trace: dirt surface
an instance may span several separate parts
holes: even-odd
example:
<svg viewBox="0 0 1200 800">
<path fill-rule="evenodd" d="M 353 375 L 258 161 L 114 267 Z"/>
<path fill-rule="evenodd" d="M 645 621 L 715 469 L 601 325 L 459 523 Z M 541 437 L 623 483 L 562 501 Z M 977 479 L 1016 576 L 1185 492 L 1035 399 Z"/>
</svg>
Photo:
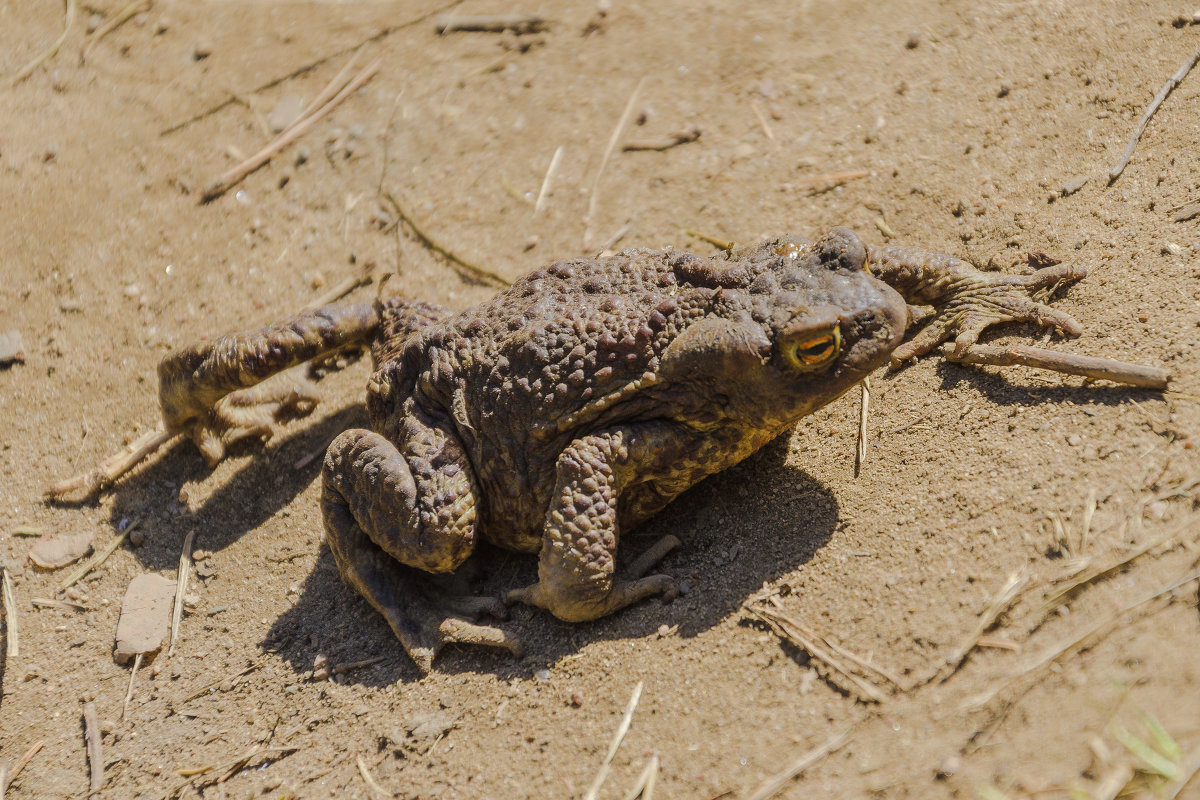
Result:
<svg viewBox="0 0 1200 800">
<path fill-rule="evenodd" d="M 10 571 L 21 652 L 1 662 L 0 766 L 44 744 L 7 790 L 12 798 L 82 798 L 90 786 L 81 712 L 93 700 L 102 728 L 105 797 L 580 797 L 599 769 L 636 684 L 644 690 L 599 797 L 624 797 L 652 753 L 661 760 L 655 797 L 743 797 L 812 749 L 849 730 L 849 741 L 782 786 L 779 797 L 1066 797 L 1146 765 L 1133 754 L 1159 723 L 1184 754 L 1165 758 L 1186 765 L 1200 747 L 1200 626 L 1195 581 L 1123 614 L 1121 610 L 1196 570 L 1200 345 L 1196 220 L 1173 222 L 1175 210 L 1200 198 L 1196 73 L 1165 101 L 1117 183 L 1105 181 L 1151 97 L 1200 44 L 1200 27 L 1172 23 L 1192 5 L 1134 1 L 630 3 L 550 9 L 543 34 L 435 33 L 432 4 L 156 3 L 79 55 L 87 30 L 116 17 L 124 1 L 79 5 L 60 52 L 11 89 L 11 76 L 60 36 L 65 20 L 59 3 L 0 2 L 0 330 L 19 331 L 26 359 L 0 368 L 0 556 Z M 672 532 L 685 542 L 663 565 L 691 591 L 669 606 L 652 599 L 594 624 L 570 625 L 520 606 L 507 624 L 527 645 L 521 661 L 485 649 L 449 649 L 422 679 L 379 617 L 337 580 L 318 514 L 320 452 L 340 429 L 364 425 L 362 363 L 329 377 L 318 412 L 208 471 L 190 443 L 164 451 L 97 502 L 75 508 L 42 504 L 46 486 L 95 463 L 156 423 L 156 361 L 172 347 L 286 316 L 371 260 L 410 294 L 461 309 L 494 292 L 430 250 L 380 197 L 383 190 L 441 245 L 508 278 L 552 260 L 619 244 L 712 250 L 685 229 L 744 243 L 788 231 L 818 234 L 834 224 L 1021 272 L 1031 251 L 1086 265 L 1092 274 L 1056 302 L 1086 325 L 1083 337 L 1044 346 L 1169 367 L 1177 377 L 1166 394 L 1021 369 L 967 368 L 934 358 L 874 379 L 867 463 L 855 479 L 856 391 L 741 465 L 705 482 L 625 541 L 627 555 Z M 122 718 L 131 669 L 112 657 L 121 597 L 136 574 L 174 575 L 186 532 L 202 552 L 175 654 L 141 666 Z M 199 203 L 208 182 L 270 139 L 269 129 L 315 97 L 366 40 L 356 68 L 382 54 L 382 71 L 275 160 L 213 203 Z M 26 561 L 29 525 L 46 535 L 90 529 L 99 549 L 135 520 L 137 533 L 71 591 Z M 889 672 L 902 688 L 874 675 L 882 704 L 751 616 L 764 603 Z M 1013 605 L 955 672 L 943 668 L 1013 573 L 1026 580 Z M 663 151 L 615 152 L 600 174 L 609 137 L 642 79 L 622 141 L 661 139 L 696 125 L 701 138 Z M 533 560 L 489 551 L 476 581 L 487 592 L 530 582 Z M 1056 579 L 1123 559 L 1158 544 L 1044 611 Z M 458 13 L 510 13 L 508 4 L 470 0 Z M 533 206 L 557 147 L 563 152 L 539 212 Z M 33 598 L 63 598 L 80 607 L 34 606 Z"/>
</svg>

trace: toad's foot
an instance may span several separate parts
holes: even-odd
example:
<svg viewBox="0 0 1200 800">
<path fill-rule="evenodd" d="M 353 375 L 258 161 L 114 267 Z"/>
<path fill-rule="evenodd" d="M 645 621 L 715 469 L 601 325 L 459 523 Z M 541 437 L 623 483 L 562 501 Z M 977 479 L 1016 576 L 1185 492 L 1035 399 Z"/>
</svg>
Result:
<svg viewBox="0 0 1200 800">
<path fill-rule="evenodd" d="M 1080 266 L 1058 265 L 1046 267 L 1024 276 L 985 272 L 951 256 L 892 247 L 869 248 L 870 268 L 875 275 L 898 290 L 910 303 L 934 305 L 934 316 L 917 335 L 894 350 L 891 359 L 893 369 L 906 361 L 931 351 L 944 341 L 953 340 L 955 354 L 976 343 L 986 327 L 1002 322 L 1028 322 L 1057 329 L 1069 336 L 1079 336 L 1083 327 L 1072 316 L 1043 302 L 1060 286 L 1074 282 L 1086 276 L 1087 270 Z"/>
<path fill-rule="evenodd" d="M 441 597 L 425 573 L 399 563 L 363 537 L 353 539 L 333 536 L 329 538 L 343 581 L 365 598 L 381 614 L 423 675 L 432 671 L 433 660 L 447 644 L 458 643 L 499 647 L 519 658 L 524 653 L 518 638 L 500 628 L 478 624 L 472 619 L 483 612 L 504 619 L 508 612 L 498 598 L 447 596 Z"/>
<path fill-rule="evenodd" d="M 190 433 L 209 468 L 222 461 L 228 446 L 247 438 L 267 439 L 272 435 L 276 424 L 310 414 L 317 404 L 319 396 L 316 385 L 307 375 L 306 365 L 300 365 L 273 376 L 263 383 L 249 388 L 232 392 L 214 403 L 207 413 L 194 419 Z"/>
</svg>

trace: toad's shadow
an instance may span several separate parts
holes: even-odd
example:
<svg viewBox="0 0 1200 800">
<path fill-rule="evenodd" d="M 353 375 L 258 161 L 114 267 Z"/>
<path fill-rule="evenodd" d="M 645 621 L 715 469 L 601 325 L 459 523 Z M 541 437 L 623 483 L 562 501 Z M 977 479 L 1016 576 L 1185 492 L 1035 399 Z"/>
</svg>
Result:
<svg viewBox="0 0 1200 800">
<path fill-rule="evenodd" d="M 216 552 L 221 550 L 257 528 L 287 506 L 319 476 L 325 447 L 340 431 L 368 425 L 364 407 L 353 404 L 292 432 L 286 429 L 278 433 L 279 440 L 267 449 L 256 443 L 231 447 L 230 456 L 249 453 L 254 455 L 193 512 L 179 498 L 178 487 L 204 480 L 211 473 L 189 441 L 181 440 L 149 466 L 123 479 L 115 488 L 111 519 L 114 529 L 121 529 L 130 519 L 152 519 L 153 533 L 135 553 L 146 566 L 153 569 L 174 569 L 178 563 L 180 547 L 187 530 L 197 531 L 196 547 Z"/>
<path fill-rule="evenodd" d="M 659 566 L 686 586 L 687 593 L 668 605 L 652 598 L 591 623 L 564 623 L 539 609 L 516 605 L 509 620 L 494 623 L 522 639 L 526 657 L 517 661 L 502 651 L 476 646 L 449 646 L 435 659 L 434 668 L 440 673 L 487 672 L 502 678 L 527 677 L 594 641 L 653 638 L 662 625 L 672 630 L 672 634 L 691 638 L 716 624 L 735 611 L 765 581 L 787 573 L 808 561 L 829 539 L 837 524 L 838 508 L 832 492 L 802 471 L 785 464 L 789 437 L 783 436 L 743 463 L 706 480 L 683 495 L 647 523 L 622 536 L 621 565 L 667 534 L 677 535 L 684 543 Z M 300 674 L 312 669 L 317 654 L 323 654 L 333 666 L 381 658 L 372 668 L 346 673 L 347 680 L 376 687 L 421 677 L 380 615 L 341 582 L 329 550 L 323 546 L 316 565 L 306 578 L 298 602 L 276 620 L 262 645 L 278 652 Z M 469 567 L 471 592 L 488 596 L 536 581 L 536 558 L 481 546 Z"/>
<path fill-rule="evenodd" d="M 782 436 L 746 461 L 695 486 L 644 525 L 622 536 L 621 566 L 663 536 L 674 534 L 684 542 L 660 566 L 684 585 L 687 593 L 668 605 L 652 598 L 591 623 L 563 623 L 539 608 L 513 607 L 511 620 L 495 623 L 521 638 L 527 656 L 517 661 L 503 652 L 476 646 L 447 646 L 434 663 L 439 672 L 488 672 L 504 678 L 528 676 L 595 640 L 650 639 L 664 625 L 681 637 L 692 637 L 723 620 L 766 581 L 803 565 L 827 542 L 837 524 L 838 508 L 831 491 L 800 470 L 786 464 L 789 436 Z M 191 512 L 178 496 L 179 487 L 203 480 L 211 473 L 188 442 L 182 443 L 116 485 L 111 517 L 114 528 L 129 518 L 149 519 L 153 532 L 134 553 L 149 569 L 174 571 L 186 531 L 197 531 L 196 547 L 218 553 L 293 503 L 319 476 L 323 447 L 342 430 L 368 425 L 364 408 L 354 404 L 293 431 L 284 429 L 271 447 L 247 446 L 253 457 Z M 372 668 L 347 673 L 347 680 L 380 686 L 421 677 L 380 615 L 341 582 L 328 548 L 321 544 L 314 567 L 305 575 L 297 602 L 275 620 L 261 646 L 278 652 L 299 674 L 311 670 L 316 656 L 323 653 L 334 666 L 382 657 Z M 483 545 L 469 563 L 466 591 L 491 596 L 536 581 L 536 558 Z M 315 513 L 303 525 L 319 531 L 321 523 Z M 304 551 L 312 540 L 297 537 L 296 548 Z M 264 571 L 276 568 L 272 561 L 254 567 Z"/>
</svg>

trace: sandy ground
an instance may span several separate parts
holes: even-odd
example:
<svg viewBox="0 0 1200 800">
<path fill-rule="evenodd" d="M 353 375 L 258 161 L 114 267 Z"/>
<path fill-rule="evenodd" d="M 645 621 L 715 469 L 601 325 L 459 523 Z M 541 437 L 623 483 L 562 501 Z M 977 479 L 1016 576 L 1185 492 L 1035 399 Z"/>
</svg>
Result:
<svg viewBox="0 0 1200 800">
<path fill-rule="evenodd" d="M 34 744 L 42 747 L 7 789 L 11 798 L 79 798 L 89 791 L 82 708 L 93 701 L 103 730 L 104 797 L 580 797 L 598 770 L 636 684 L 644 689 L 600 797 L 624 797 L 651 756 L 660 759 L 655 798 L 744 797 L 806 753 L 849 731 L 849 740 L 780 788 L 778 797 L 1097 797 L 1132 766 L 1135 788 L 1167 783 L 1133 752 L 1157 746 L 1161 772 L 1194 770 L 1200 745 L 1200 625 L 1195 582 L 1124 611 L 1196 570 L 1200 342 L 1196 221 L 1172 216 L 1200 196 L 1200 75 L 1191 75 L 1163 104 L 1117 183 L 1105 181 L 1151 97 L 1200 44 L 1200 27 L 1174 23 L 1187 4 L 1134 0 L 662 3 L 541 4 L 551 27 L 538 34 L 435 33 L 435 6 L 418 3 L 157 2 L 79 55 L 87 30 L 116 17 L 124 0 L 81 4 L 60 52 L 13 88 L 10 79 L 63 31 L 61 4 L 0 2 L 0 329 L 20 332 L 27 359 L 0 370 L 0 558 L 11 574 L 21 652 L 0 662 L 0 764 L 11 769 Z M 867 240 L 922 245 L 1019 272 L 1031 251 L 1086 265 L 1092 274 L 1056 302 L 1087 326 L 1079 340 L 1048 339 L 1045 346 L 1163 366 L 1177 375 L 1167 394 L 1022 369 L 967 368 L 934 358 L 874 379 L 868 462 L 855 479 L 856 391 L 740 466 L 703 483 L 626 541 L 631 553 L 672 532 L 686 544 L 664 563 L 691 591 L 670 606 L 653 599 L 593 624 L 570 625 L 524 607 L 505 625 L 527 644 L 522 661 L 470 647 L 448 650 L 422 679 L 379 617 L 340 583 L 323 540 L 318 505 L 319 452 L 340 429 L 364 424 L 362 363 L 328 378 L 318 412 L 208 471 L 191 445 L 172 447 L 92 505 L 43 505 L 47 485 L 95 463 L 156 423 L 155 363 L 172 347 L 286 316 L 372 260 L 411 294 L 462 309 L 493 292 L 426 247 L 380 197 L 395 197 L 429 237 L 505 277 L 614 244 L 712 250 L 685 229 L 740 242 L 846 224 Z M 188 531 L 208 556 L 175 654 L 139 671 L 122 718 L 130 671 L 111 655 L 120 602 L 129 580 L 147 571 L 172 577 Z M 358 65 L 382 55 L 380 74 L 265 168 L 210 204 L 199 203 L 203 186 L 270 138 L 270 128 L 316 96 L 365 41 Z M 25 560 L 34 539 L 13 531 L 91 532 L 99 548 L 135 519 L 145 543 L 124 546 L 69 593 Z M 753 618 L 744 605 L 766 587 L 780 612 L 883 669 L 881 703 Z M 695 125 L 700 139 L 662 152 L 615 152 L 597 181 L 609 137 L 641 80 L 624 141 L 660 139 Z M 942 669 L 1013 574 L 1024 582 L 1013 605 L 957 670 Z M 487 591 L 531 581 L 532 560 L 493 552 L 479 583 Z M 1136 556 L 1046 610 L 1057 579 Z M 532 205 L 557 147 L 563 153 L 540 212 Z M 467 0 L 458 13 L 512 12 L 493 0 Z M 334 666 L 375 662 L 314 681 L 316 659 Z M 1038 333 L 1015 326 L 992 335 L 997 342 Z M 37 597 L 68 599 L 80 608 L 33 606 Z M 834 183 L 813 176 L 868 173 Z"/>
</svg>

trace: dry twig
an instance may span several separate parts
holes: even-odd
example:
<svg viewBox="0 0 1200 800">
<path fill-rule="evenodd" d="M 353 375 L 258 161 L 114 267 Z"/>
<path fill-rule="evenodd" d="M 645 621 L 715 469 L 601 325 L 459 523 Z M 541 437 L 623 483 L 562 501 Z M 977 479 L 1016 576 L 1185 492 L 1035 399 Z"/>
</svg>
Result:
<svg viewBox="0 0 1200 800">
<path fill-rule="evenodd" d="M 831 738 L 822 745 L 804 754 L 782 771 L 766 780 L 744 800 L 765 800 L 774 795 L 808 768 L 820 760 L 844 746 L 849 740 L 849 732 L 845 731 Z"/>
<path fill-rule="evenodd" d="M 664 151 L 680 145 L 697 141 L 701 135 L 701 129 L 695 125 L 662 139 L 648 140 L 637 140 L 626 142 L 622 147 L 623 151 Z"/>
<path fill-rule="evenodd" d="M 104 782 L 104 765 L 102 751 L 101 733 L 96 714 L 94 702 L 87 702 L 84 706 L 83 713 L 85 728 L 85 735 L 88 759 L 90 767 L 90 792 L 94 793 L 102 787 Z"/>
<path fill-rule="evenodd" d="M 124 542 L 130 533 L 140 524 L 140 520 L 134 520 L 126 529 L 101 550 L 96 552 L 89 560 L 60 584 L 59 591 L 65 591 L 107 560 Z"/>
<path fill-rule="evenodd" d="M 583 796 L 583 800 L 595 800 L 609 772 L 613 758 L 621 745 L 631 725 L 633 715 L 639 701 L 644 685 L 643 681 L 639 681 L 634 688 L 619 725 L 611 742 L 600 769 Z"/>
<path fill-rule="evenodd" d="M 363 758 L 359 755 L 356 759 L 358 769 L 363 781 L 366 785 L 369 793 L 375 798 L 394 798 L 393 794 L 385 789 L 378 782 L 370 772 Z"/>
<path fill-rule="evenodd" d="M 648 760 L 642 771 L 639 775 L 630 791 L 625 795 L 624 800 L 636 800 L 639 796 L 644 800 L 652 800 L 654 791 L 656 785 L 660 762 L 658 755 L 653 753 Z"/>
<path fill-rule="evenodd" d="M 763 606 L 747 605 L 746 609 L 765 623 L 780 636 L 824 664 L 852 687 L 853 693 L 863 701 L 881 703 L 887 698 L 880 688 L 857 674 L 843 660 L 857 666 L 860 671 L 881 677 L 901 690 L 905 689 L 898 677 L 830 640 L 799 622 L 774 610 Z"/>
<path fill-rule="evenodd" d="M 867 450 L 867 429 L 869 412 L 870 390 L 870 379 L 865 377 L 861 383 L 861 390 L 858 433 L 857 439 L 853 475 L 857 478 L 865 461 Z"/>
<path fill-rule="evenodd" d="M 684 234 L 693 237 L 712 245 L 727 252 L 731 252 L 736 246 L 734 242 L 716 237 L 691 229 L 685 229 Z"/>
<path fill-rule="evenodd" d="M 260 660 L 237 672 L 232 675 L 218 679 L 206 685 L 184 698 L 180 703 L 187 703 L 207 693 L 227 681 L 234 682 L 235 686 L 237 680 L 246 675 L 261 668 L 266 664 L 265 660 Z"/>
<path fill-rule="evenodd" d="M 124 698 L 121 715 L 122 721 L 127 716 L 128 710 L 133 694 L 134 683 L 137 672 L 140 667 L 144 654 L 138 651 L 135 655 L 129 679 L 127 692 Z"/>
<path fill-rule="evenodd" d="M 6 629 L 6 659 L 10 660 L 19 657 L 19 633 L 17 623 L 17 614 L 10 576 L 7 568 L 0 566 L 0 599 L 3 603 Z"/>
<path fill-rule="evenodd" d="M 95 44 L 139 13 L 150 10 L 154 0 L 133 0 L 110 19 L 89 35 L 80 51 L 79 61 L 81 65 L 85 63 L 87 55 Z"/>
<path fill-rule="evenodd" d="M 491 282 L 503 287 L 510 286 L 511 282 L 499 275 L 469 262 L 435 241 L 418 226 L 413 219 L 390 193 L 386 192 L 382 195 L 392 207 L 397 216 L 408 225 L 413 232 L 427 247 L 461 267 L 473 278 L 482 282 Z"/>
<path fill-rule="evenodd" d="M 1102 379 L 1145 388 L 1166 389 L 1172 374 L 1166 369 L 1128 363 L 1111 359 L 1068 353 L 1016 344 L 1003 346 L 973 344 L 958 352 L 953 342 L 942 346 L 942 354 L 949 360 L 967 364 L 976 364 L 1007 367 L 1017 365 L 1039 368 L 1096 379 Z"/>
<path fill-rule="evenodd" d="M 591 237 L 591 224 L 593 220 L 598 200 L 598 188 L 603 174 L 621 136 L 631 117 L 645 80 L 644 75 L 635 86 L 619 119 L 611 134 L 589 193 L 589 201 L 585 221 L 584 245 L 586 248 Z"/>
<path fill-rule="evenodd" d="M 66 0 L 66 19 L 63 31 L 53 44 L 19 70 L 9 86 L 15 87 L 29 77 L 38 67 L 56 54 L 65 40 L 73 24 L 76 11 L 76 0 Z"/>
<path fill-rule="evenodd" d="M 1027 583 L 1030 577 L 1026 571 L 1022 570 L 1010 575 L 1003 586 L 979 618 L 975 627 L 945 659 L 945 667 L 942 672 L 942 682 L 954 674 L 970 652 L 977 647 L 986 631 L 991 628 L 999 617 L 1013 602 Z"/>
<path fill-rule="evenodd" d="M 848 181 L 867 177 L 871 175 L 871 170 L 854 170 L 848 171 L 828 173 L 811 176 L 806 176 L 796 179 L 796 182 L 803 184 L 830 183 L 835 184 L 844 183 Z"/>
<path fill-rule="evenodd" d="M 1092 566 L 1075 575 L 1066 583 L 1056 589 L 1045 601 L 1041 609 L 1042 615 L 1048 614 L 1061 605 L 1081 587 L 1106 576 L 1123 567 L 1154 549 L 1168 542 L 1195 525 L 1194 520 L 1188 519 L 1126 554 L 1106 564 Z"/>
<path fill-rule="evenodd" d="M 398 31 L 423 22 L 436 15 L 461 4 L 464 0 L 452 0 L 446 4 L 424 12 L 415 17 L 392 26 L 374 30 L 370 35 L 355 43 L 339 49 L 246 91 L 240 94 L 230 94 L 226 99 L 160 131 L 159 136 L 167 136 L 219 112 L 236 103 L 243 102 L 242 96 L 257 94 L 312 71 L 334 59 L 358 50 L 367 44 L 381 40 Z"/>
<path fill-rule="evenodd" d="M 0 771 L 0 800 L 3 800 L 6 790 L 11 783 L 16 780 L 24 768 L 32 759 L 44 746 L 44 740 L 39 740 L 32 745 L 22 756 L 16 763 L 12 769 L 5 775 L 2 768 Z"/>
<path fill-rule="evenodd" d="M 192 567 L 191 551 L 196 530 L 192 529 L 186 534 L 179 561 L 175 599 L 173 604 L 168 656 L 174 655 L 176 644 L 182 616 L 184 600 Z"/>
<path fill-rule="evenodd" d="M 203 192 L 200 202 L 207 203 L 222 195 L 250 174 L 270 161 L 272 157 L 303 135 L 312 127 L 331 112 L 378 73 L 382 60 L 380 56 L 361 71 L 342 89 L 321 107 L 293 124 L 257 153 L 224 173 L 212 182 Z"/>
<path fill-rule="evenodd" d="M 373 261 L 364 261 L 359 274 L 347 277 L 321 295 L 315 298 L 306 305 L 304 309 L 317 309 L 335 302 L 343 298 L 359 287 L 369 285 L 373 280 L 373 272 L 375 265 Z"/>
<path fill-rule="evenodd" d="M 556 148 L 549 164 L 539 191 L 535 201 L 533 214 L 537 215 L 543 207 L 545 199 L 548 193 L 552 178 L 558 167 L 565 147 L 561 145 Z"/>
<path fill-rule="evenodd" d="M 1135 148 L 1151 118 L 1172 91 L 1187 75 L 1200 59 L 1200 50 L 1198 50 L 1173 74 L 1155 96 L 1140 119 L 1121 158 L 1112 169 L 1109 174 L 1109 185 L 1115 182 L 1122 173 L 1131 158 Z"/>
<path fill-rule="evenodd" d="M 437 33 L 445 34 L 457 31 L 484 32 L 502 33 L 509 30 L 518 35 L 544 31 L 548 25 L 546 19 L 540 15 L 528 13 L 513 13 L 515 14 L 466 16 L 447 14 L 439 16 L 436 27 Z"/>
</svg>

